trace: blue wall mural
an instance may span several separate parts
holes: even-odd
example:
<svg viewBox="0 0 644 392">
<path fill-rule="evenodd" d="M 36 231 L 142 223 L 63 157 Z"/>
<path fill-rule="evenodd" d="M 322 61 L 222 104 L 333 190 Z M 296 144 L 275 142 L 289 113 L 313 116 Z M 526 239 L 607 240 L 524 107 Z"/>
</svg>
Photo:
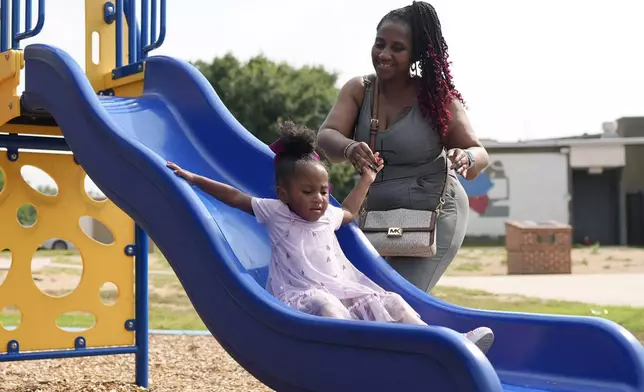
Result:
<svg viewBox="0 0 644 392">
<path fill-rule="evenodd" d="M 470 208 L 475 211 L 482 217 L 509 217 L 509 205 L 498 205 L 502 201 L 508 201 L 510 197 L 510 181 L 507 177 L 501 161 L 498 160 L 491 163 L 486 170 L 479 174 L 476 179 L 469 181 L 458 175 L 460 181 L 468 195 Z M 493 195 L 489 194 L 494 190 Z"/>
</svg>

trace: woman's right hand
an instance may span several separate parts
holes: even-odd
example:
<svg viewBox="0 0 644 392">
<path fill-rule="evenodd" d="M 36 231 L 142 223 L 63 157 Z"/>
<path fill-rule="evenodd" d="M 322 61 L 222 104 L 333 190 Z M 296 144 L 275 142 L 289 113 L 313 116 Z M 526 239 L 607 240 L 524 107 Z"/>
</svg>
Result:
<svg viewBox="0 0 644 392">
<path fill-rule="evenodd" d="M 346 155 L 356 170 L 361 173 L 362 172 L 362 168 L 366 166 L 370 168 L 375 171 L 380 166 L 382 162 L 382 158 L 376 157 L 369 147 L 369 145 L 364 142 L 356 142 L 351 145 L 347 150 Z"/>
</svg>

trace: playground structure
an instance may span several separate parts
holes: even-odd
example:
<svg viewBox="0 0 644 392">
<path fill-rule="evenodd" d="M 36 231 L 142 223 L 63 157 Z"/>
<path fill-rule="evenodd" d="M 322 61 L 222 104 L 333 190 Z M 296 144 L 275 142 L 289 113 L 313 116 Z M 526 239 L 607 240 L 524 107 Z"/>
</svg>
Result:
<svg viewBox="0 0 644 392">
<path fill-rule="evenodd" d="M 0 361 L 9 361 L 119 354 L 136 354 L 136 384 L 148 387 L 147 234 L 109 200 L 95 201 L 82 189 L 86 174 L 73 155 L 47 153 L 42 150 L 70 151 L 54 119 L 39 110 L 32 110 L 17 93 L 24 62 L 24 53 L 20 48 L 20 41 L 37 35 L 45 25 L 45 0 L 38 0 L 37 23 L 32 29 L 33 0 L 27 0 L 25 6 L 25 31 L 20 33 L 21 23 L 20 0 L 1 0 L 1 50 L 4 61 L 0 63 L 0 148 L 7 150 L 0 159 L 0 174 L 6 179 L 0 193 L 0 250 L 10 250 L 11 265 L 4 282 L 0 286 L 0 309 L 11 307 L 19 312 L 18 324 L 0 329 Z M 162 44 L 165 36 L 166 0 L 143 1 L 141 34 L 128 34 L 128 27 L 135 18 L 135 0 L 104 1 L 100 0 L 86 0 L 86 75 L 98 95 L 137 96 L 143 91 L 143 61 L 149 52 Z M 55 297 L 43 293 L 34 283 L 31 273 L 31 259 L 39 245 L 51 238 L 63 238 L 77 245 L 83 264 L 82 280 L 75 290 L 63 296 Z M 21 178 L 21 168 L 27 166 L 37 167 L 55 179 L 58 190 L 56 195 L 43 194 L 32 188 Z M 96 219 L 107 227 L 115 239 L 111 244 L 100 243 L 82 231 L 79 218 L 83 216 Z M 57 316 L 74 311 L 81 311 L 93 315 L 94 325 L 84 330 L 57 327 Z M 26 203 L 32 205 L 37 214 L 36 223 L 27 228 L 16 219 L 16 210 Z M 99 299 L 99 289 L 109 282 L 117 287 L 117 299 L 107 305 Z M 159 34 L 157 34 L 157 14 L 160 10 Z M 133 38 L 123 42 L 124 35 Z M 149 45 L 148 37 L 154 37 Z"/>
<path fill-rule="evenodd" d="M 320 318 L 297 312 L 272 297 L 264 290 L 271 248 L 265 231 L 253 217 L 220 203 L 176 177 L 164 164 L 168 160 L 261 197 L 274 197 L 273 153 L 239 124 L 221 102 L 206 79 L 190 64 L 170 57 L 146 55 L 164 41 L 165 3 L 160 1 L 160 32 L 156 38 L 156 7 L 143 0 L 140 34 L 136 21 L 134 0 L 110 2 L 86 0 L 86 72 L 62 49 L 34 43 L 19 51 L 19 28 L 12 27 L 11 50 L 7 43 L 8 0 L 2 0 L 3 52 L 9 64 L 0 73 L 0 105 L 0 146 L 7 148 L 7 159 L 0 162 L 8 180 L 0 196 L 0 249 L 10 248 L 15 256 L 5 283 L 0 288 L 0 306 L 25 307 L 23 319 L 18 329 L 0 332 L 0 343 L 9 348 L 0 361 L 125 353 L 137 354 L 136 382 L 147 386 L 147 232 L 169 262 L 202 320 L 224 349 L 251 374 L 277 391 L 420 391 L 543 392 L 547 391 L 628 392 L 644 391 L 644 348 L 628 331 L 614 323 L 598 318 L 526 314 L 468 309 L 442 302 L 420 291 L 399 276 L 379 257 L 354 224 L 337 231 L 341 246 L 356 266 L 386 290 L 398 292 L 430 323 L 429 327 Z M 85 261 L 85 271 L 78 291 L 63 299 L 48 299 L 29 285 L 25 266 L 38 243 L 62 234 L 76 243 Z M 23 162 L 42 166 L 59 182 L 59 199 L 39 195 L 20 182 L 17 166 Z M 96 315 L 96 327 L 86 331 L 35 331 L 38 321 L 51 323 L 58 313 L 83 309 Z M 110 247 L 93 243 L 78 227 L 79 214 L 99 218 L 114 233 L 115 241 Z M 457 332 L 488 324 L 498 337 L 487 357 Z M 39 221 L 30 229 L 3 224 L 14 219 L 19 204 L 31 201 L 39 210 Z M 108 279 L 118 284 L 120 305 L 110 309 L 99 303 L 98 288 Z M 103 204 L 94 203 L 83 194 L 82 181 L 85 171 L 109 199 Z M 74 155 L 59 155 L 56 159 L 22 150 L 71 150 Z M 26 89 L 20 98 L 14 93 L 24 64 Z M 93 36 L 98 36 L 100 51 L 98 64 L 92 61 Z M 41 19 L 27 36 L 36 34 L 42 27 Z M 44 15 L 44 0 L 40 0 L 39 14 Z"/>
</svg>

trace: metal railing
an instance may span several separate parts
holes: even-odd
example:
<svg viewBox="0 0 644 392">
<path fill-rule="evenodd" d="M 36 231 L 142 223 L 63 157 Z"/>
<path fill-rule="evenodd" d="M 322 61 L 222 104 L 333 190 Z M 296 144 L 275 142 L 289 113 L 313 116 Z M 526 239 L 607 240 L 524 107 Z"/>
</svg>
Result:
<svg viewBox="0 0 644 392">
<path fill-rule="evenodd" d="M 146 59 L 149 52 L 160 47 L 165 40 L 166 30 L 166 0 L 141 0 L 141 29 L 139 30 L 136 20 L 136 0 L 115 0 L 116 44 L 116 68 L 123 67 L 123 20 L 124 16 L 128 27 L 128 32 L 127 36 L 128 48 L 134 48 L 134 50 L 130 49 L 128 53 L 128 64 L 133 64 Z M 159 33 L 157 37 L 157 13 L 159 13 Z"/>
<path fill-rule="evenodd" d="M 129 48 L 135 48 L 128 52 L 128 64 L 133 64 L 145 60 L 150 52 L 158 48 L 163 44 L 166 34 L 167 8 L 166 0 L 141 0 L 141 28 L 139 29 L 136 16 L 136 0 L 114 0 L 115 4 L 110 10 L 116 22 L 116 60 L 115 69 L 123 66 L 124 17 L 128 26 L 127 43 Z M 32 27 L 34 4 L 35 0 L 25 0 L 25 30 L 21 32 L 21 0 L 0 0 L 0 52 L 12 49 L 20 49 L 20 41 L 36 36 L 42 31 L 45 21 L 45 0 L 37 0 L 38 9 L 36 25 Z M 106 14 L 106 21 L 110 17 Z"/>
<path fill-rule="evenodd" d="M 45 0 L 38 0 L 38 16 L 36 26 L 32 28 L 33 0 L 26 0 L 25 7 L 25 31 L 21 32 L 21 0 L 0 0 L 0 51 L 3 52 L 10 49 L 19 49 L 21 40 L 33 37 L 40 33 L 44 25 L 45 19 Z M 9 17 L 9 10 L 11 7 L 11 21 Z"/>
<path fill-rule="evenodd" d="M 166 30 L 166 0 L 160 0 L 160 18 L 159 35 L 157 36 L 156 28 L 157 12 L 157 0 L 146 0 L 142 0 L 142 32 L 141 36 L 142 46 L 142 59 L 146 58 L 149 52 L 160 47 L 165 40 Z M 147 12 L 148 2 L 151 1 L 151 9 L 149 19 Z M 148 37 L 148 29 L 150 31 Z M 148 39 L 150 42 L 148 45 Z"/>
</svg>

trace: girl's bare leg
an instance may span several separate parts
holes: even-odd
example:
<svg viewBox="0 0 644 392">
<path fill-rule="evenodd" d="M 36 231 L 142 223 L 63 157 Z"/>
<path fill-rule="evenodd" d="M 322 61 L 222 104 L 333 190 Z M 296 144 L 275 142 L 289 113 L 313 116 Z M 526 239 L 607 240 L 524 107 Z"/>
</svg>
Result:
<svg viewBox="0 0 644 392">
<path fill-rule="evenodd" d="M 426 323 L 413 312 L 405 311 L 403 315 L 402 322 L 408 324 L 420 325 L 427 326 L 428 324 Z"/>
<path fill-rule="evenodd" d="M 332 304 L 328 302 L 321 306 L 318 312 L 320 316 L 324 317 L 328 317 L 340 319 L 352 319 L 347 309 L 343 307 Z"/>
</svg>

